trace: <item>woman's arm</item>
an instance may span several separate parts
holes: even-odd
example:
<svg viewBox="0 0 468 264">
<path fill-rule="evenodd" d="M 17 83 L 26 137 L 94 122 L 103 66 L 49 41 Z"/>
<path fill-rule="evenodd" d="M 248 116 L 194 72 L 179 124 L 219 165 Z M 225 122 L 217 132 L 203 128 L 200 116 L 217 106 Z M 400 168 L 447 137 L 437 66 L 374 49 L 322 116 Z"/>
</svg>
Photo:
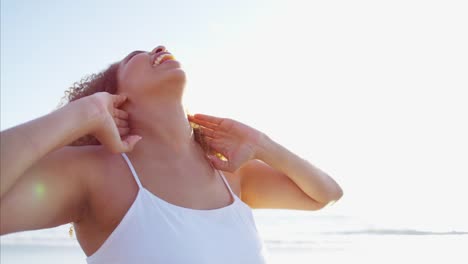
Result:
<svg viewBox="0 0 468 264">
<path fill-rule="evenodd" d="M 312 210 L 316 210 L 333 203 L 340 199 L 343 194 L 342 190 L 338 184 L 327 174 L 307 161 L 301 158 L 266 136 L 262 136 L 262 138 L 255 146 L 255 159 L 249 161 L 240 168 L 236 173 L 241 177 L 242 195 L 242 199 L 253 207 L 258 208 L 278 208 Z"/>
<path fill-rule="evenodd" d="M 277 208 L 311 210 L 317 210 L 332 202 L 337 201 L 342 195 L 342 191 L 338 184 L 328 175 L 305 160 L 299 157 L 257 130 L 231 119 L 220 118 L 204 115 L 197 115 L 193 117 L 189 116 L 189 120 L 202 126 L 201 131 L 207 144 L 216 152 L 221 153 L 227 160 L 220 159 L 214 155 L 208 156 L 216 168 L 233 173 L 240 178 L 241 186 L 241 198 L 253 208 Z"/>
<path fill-rule="evenodd" d="M 96 118 L 98 118 L 97 112 L 94 108 L 88 107 L 88 102 L 84 100 L 78 100 L 67 105 L 47 115 L 1 132 L 0 135 L 1 142 L 0 149 L 1 168 L 0 179 L 0 197 L 3 197 L 24 172 L 47 154 L 70 143 L 89 132 L 91 126 Z"/>
<path fill-rule="evenodd" d="M 111 95 L 107 93 L 98 93 L 73 102 L 49 114 L 21 125 L 11 128 L 0 133 L 0 157 L 1 161 L 0 182 L 0 198 L 4 195 L 27 169 L 47 154 L 66 145 L 87 134 L 93 134 L 112 151 L 117 152 L 129 151 L 139 138 L 138 136 L 133 136 L 121 141 L 120 136 L 128 135 L 127 113 L 117 108 L 127 99 L 123 95 Z"/>
<path fill-rule="evenodd" d="M 0 205 L 1 209 L 0 234 L 23 230 L 42 228 L 65 223 L 78 218 L 78 215 L 86 201 L 86 192 L 81 173 L 84 168 L 86 153 L 79 148 L 72 147 L 62 148 L 62 147 L 87 134 L 95 135 L 109 149 L 116 152 L 129 150 L 136 142 L 137 136 L 129 137 L 123 142 L 119 136 L 128 134 L 128 128 L 126 122 L 126 113 L 116 108 L 125 101 L 125 97 L 100 93 L 73 102 L 47 115 L 24 124 L 6 130 L 0 133 L 1 144 Z"/>
</svg>

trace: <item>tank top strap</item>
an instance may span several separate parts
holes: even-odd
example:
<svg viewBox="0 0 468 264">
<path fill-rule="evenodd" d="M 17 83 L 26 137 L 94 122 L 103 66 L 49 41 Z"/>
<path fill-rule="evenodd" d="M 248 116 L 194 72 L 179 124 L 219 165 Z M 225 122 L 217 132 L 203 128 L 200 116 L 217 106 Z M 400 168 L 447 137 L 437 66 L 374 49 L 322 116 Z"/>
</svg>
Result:
<svg viewBox="0 0 468 264">
<path fill-rule="evenodd" d="M 143 188 L 138 176 L 130 160 L 126 154 L 125 153 L 121 153 L 122 156 L 126 162 L 131 171 L 132 174 L 137 184 L 140 189 Z"/>
<path fill-rule="evenodd" d="M 233 197 L 237 197 L 236 196 L 232 190 L 228 182 L 223 173 L 219 170 L 217 170 L 219 175 L 220 175 L 225 184 L 229 190 Z"/>
</svg>

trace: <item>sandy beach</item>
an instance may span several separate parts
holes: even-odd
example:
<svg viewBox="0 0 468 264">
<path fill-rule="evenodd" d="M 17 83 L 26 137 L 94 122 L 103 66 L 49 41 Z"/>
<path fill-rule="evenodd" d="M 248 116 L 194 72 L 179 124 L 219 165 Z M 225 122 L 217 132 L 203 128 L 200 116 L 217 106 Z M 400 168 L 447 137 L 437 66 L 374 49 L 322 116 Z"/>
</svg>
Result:
<svg viewBox="0 0 468 264">
<path fill-rule="evenodd" d="M 314 246 L 287 245 L 283 244 L 279 246 L 272 242 L 265 242 L 268 248 L 270 264 L 290 263 L 294 264 L 319 263 L 323 264 L 362 263 L 370 263 L 440 263 L 463 264 L 468 263 L 468 255 L 465 250 L 468 243 L 468 235 L 326 235 L 328 236 L 316 237 Z M 56 245 L 14 245 L 2 243 L 0 263 L 5 264 L 24 264 L 28 263 L 43 264 L 57 264 L 61 263 L 78 264 L 86 263 L 85 256 L 77 245 L 68 245 L 64 246 Z"/>
<path fill-rule="evenodd" d="M 254 212 L 259 232 L 264 241 L 270 264 L 286 263 L 291 264 L 308 264 L 313 263 L 328 264 L 357 263 L 363 264 L 386 263 L 439 263 L 462 264 L 468 263 L 468 255 L 465 250 L 468 243 L 468 232 L 462 230 L 458 232 L 446 231 L 442 232 L 414 229 L 400 229 L 393 226 L 386 226 L 365 222 L 358 218 L 346 216 L 319 215 L 306 212 L 292 211 L 283 212 L 258 210 Z M 23 232 L 0 237 L 0 264 L 55 264 L 62 263 L 73 264 L 86 263 L 86 256 L 81 250 L 75 237 L 69 238 L 68 231 L 69 225 L 64 225 L 51 229 Z"/>
</svg>

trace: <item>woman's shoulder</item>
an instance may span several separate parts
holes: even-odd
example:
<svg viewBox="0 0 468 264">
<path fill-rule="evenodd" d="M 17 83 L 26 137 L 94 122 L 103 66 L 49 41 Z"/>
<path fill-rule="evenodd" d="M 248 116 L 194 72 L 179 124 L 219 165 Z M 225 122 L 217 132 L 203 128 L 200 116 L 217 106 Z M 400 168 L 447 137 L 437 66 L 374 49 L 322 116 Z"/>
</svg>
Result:
<svg viewBox="0 0 468 264">
<path fill-rule="evenodd" d="M 93 185 L 101 181 L 104 176 L 114 167 L 119 159 L 122 159 L 120 154 L 115 154 L 107 150 L 101 145 L 90 145 L 88 146 L 67 146 L 55 151 L 52 155 L 65 166 L 64 169 L 69 169 L 73 170 L 79 174 L 83 181 L 86 181 L 87 184 L 91 184 Z"/>
<path fill-rule="evenodd" d="M 94 179 L 99 178 L 106 177 L 113 174 L 118 171 L 121 171 L 126 168 L 126 164 L 123 158 L 121 153 L 113 153 L 107 150 L 104 146 L 100 145 L 94 145 L 90 146 L 66 147 L 70 149 L 67 151 L 73 152 L 75 157 L 80 160 L 76 166 L 82 166 L 82 168 L 86 170 L 87 174 L 92 174 Z"/>
<path fill-rule="evenodd" d="M 65 151 L 72 152 L 74 157 L 80 160 L 73 166 L 78 166 L 82 179 L 86 186 L 89 205 L 92 208 L 99 210 L 103 208 L 102 204 L 108 204 L 109 200 L 117 199 L 118 197 L 128 199 L 137 191 L 136 183 L 121 153 L 113 153 L 109 151 L 103 146 L 99 145 L 91 146 L 67 147 Z"/>
<path fill-rule="evenodd" d="M 95 167 L 97 169 L 104 161 L 110 157 L 111 153 L 105 150 L 103 146 L 99 145 L 90 145 L 88 146 L 66 146 L 55 151 L 51 155 L 58 157 L 60 157 L 63 161 L 77 169 L 87 169 Z"/>
</svg>

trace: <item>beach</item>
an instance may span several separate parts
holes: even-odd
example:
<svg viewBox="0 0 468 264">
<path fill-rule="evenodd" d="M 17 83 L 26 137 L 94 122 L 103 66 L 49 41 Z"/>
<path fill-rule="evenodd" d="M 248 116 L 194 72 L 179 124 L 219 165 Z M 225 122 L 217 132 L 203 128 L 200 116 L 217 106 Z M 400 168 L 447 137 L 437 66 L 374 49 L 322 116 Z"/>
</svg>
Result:
<svg viewBox="0 0 468 264">
<path fill-rule="evenodd" d="M 415 235 L 346 235 L 335 236 L 331 235 L 324 238 L 320 238 L 316 245 L 311 248 L 290 245 L 281 247 L 266 243 L 270 257 L 269 264 L 289 263 L 294 264 L 317 263 L 323 264 L 354 263 L 426 263 L 440 263 L 463 264 L 468 263 L 468 254 L 466 250 L 468 243 L 468 235 L 439 235 L 435 236 Z M 78 246 L 61 245 L 1 245 L 1 264 L 24 264 L 28 263 L 43 264 L 57 264 L 61 263 L 76 264 L 86 263 L 84 254 Z"/>
<path fill-rule="evenodd" d="M 288 263 L 295 264 L 315 263 L 326 264 L 340 264 L 348 262 L 365 264 L 369 263 L 439 263 L 464 264 L 468 263 L 468 254 L 466 250 L 468 243 L 468 232 L 442 232 L 414 230 L 407 229 L 375 228 L 352 218 L 343 216 L 327 216 L 304 212 L 256 212 L 255 216 L 259 232 L 263 238 L 268 252 L 270 264 Z M 1 245 L 0 264 L 24 264 L 28 263 L 43 264 L 67 263 L 71 264 L 86 263 L 86 257 L 79 247 L 77 240 L 68 236 L 68 224 L 53 229 L 25 232 L 5 236 L 1 237 Z"/>
</svg>

